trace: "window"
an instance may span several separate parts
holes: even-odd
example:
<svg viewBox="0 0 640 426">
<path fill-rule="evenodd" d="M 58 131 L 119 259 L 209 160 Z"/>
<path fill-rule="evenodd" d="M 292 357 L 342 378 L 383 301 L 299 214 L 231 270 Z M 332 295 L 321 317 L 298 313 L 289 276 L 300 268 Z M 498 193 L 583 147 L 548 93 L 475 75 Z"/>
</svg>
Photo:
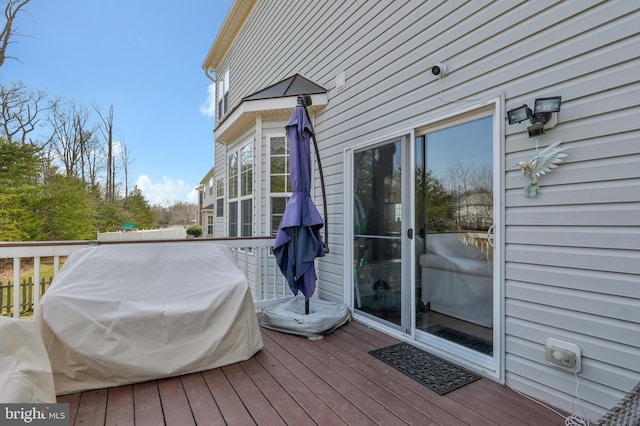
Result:
<svg viewBox="0 0 640 426">
<path fill-rule="evenodd" d="M 220 177 L 216 182 L 216 217 L 224 217 L 224 180 Z"/>
<path fill-rule="evenodd" d="M 218 114 L 218 119 L 222 119 L 223 115 L 227 113 L 229 109 L 229 93 L 228 95 L 229 87 L 229 71 L 227 70 L 222 78 L 217 82 L 218 92 L 218 102 L 217 106 Z"/>
<path fill-rule="evenodd" d="M 228 236 L 232 237 L 253 235 L 253 149 L 252 144 L 248 144 L 237 151 L 231 153 L 229 157 L 228 168 L 228 211 L 229 223 Z"/>
<path fill-rule="evenodd" d="M 269 138 L 270 152 L 269 158 L 270 164 L 270 189 L 269 187 L 271 206 L 271 235 L 276 235 L 288 200 L 291 194 L 289 174 L 289 145 L 285 136 L 273 136 Z"/>
<path fill-rule="evenodd" d="M 213 194 L 213 178 L 210 178 L 209 181 L 208 185 L 209 191 L 209 196 L 212 196 Z"/>
<path fill-rule="evenodd" d="M 207 215 L 207 236 L 213 236 L 214 228 L 214 217 L 211 215 Z"/>
</svg>

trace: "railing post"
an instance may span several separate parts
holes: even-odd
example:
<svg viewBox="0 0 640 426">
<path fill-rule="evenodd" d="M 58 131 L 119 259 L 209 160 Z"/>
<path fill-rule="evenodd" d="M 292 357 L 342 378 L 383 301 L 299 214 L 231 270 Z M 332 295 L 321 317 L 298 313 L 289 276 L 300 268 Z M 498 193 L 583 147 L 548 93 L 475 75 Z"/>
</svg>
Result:
<svg viewBox="0 0 640 426">
<path fill-rule="evenodd" d="M 13 262 L 14 277 L 13 286 L 13 318 L 20 318 L 20 257 L 14 257 Z"/>
<path fill-rule="evenodd" d="M 256 252 L 254 269 L 255 283 L 255 290 L 254 288 L 255 296 L 256 300 L 262 300 L 263 296 L 262 291 L 263 291 L 263 287 L 262 283 L 263 279 L 262 268 L 262 256 L 265 251 L 265 247 L 254 247 L 254 252 Z"/>
</svg>

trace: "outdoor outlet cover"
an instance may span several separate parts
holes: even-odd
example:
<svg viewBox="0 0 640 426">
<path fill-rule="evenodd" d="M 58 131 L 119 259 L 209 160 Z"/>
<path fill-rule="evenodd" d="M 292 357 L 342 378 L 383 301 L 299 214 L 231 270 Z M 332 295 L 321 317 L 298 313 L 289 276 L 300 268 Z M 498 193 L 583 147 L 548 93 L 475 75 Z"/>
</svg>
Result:
<svg viewBox="0 0 640 426">
<path fill-rule="evenodd" d="M 546 340 L 545 353 L 545 358 L 548 363 L 556 367 L 569 371 L 577 373 L 581 371 L 581 351 L 580 347 L 574 344 L 551 338 Z"/>
</svg>

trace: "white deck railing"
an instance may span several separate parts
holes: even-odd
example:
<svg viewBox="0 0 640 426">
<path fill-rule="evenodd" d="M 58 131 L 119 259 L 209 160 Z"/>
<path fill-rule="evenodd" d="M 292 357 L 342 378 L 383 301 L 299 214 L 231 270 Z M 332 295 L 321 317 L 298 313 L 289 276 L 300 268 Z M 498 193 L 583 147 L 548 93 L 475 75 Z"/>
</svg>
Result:
<svg viewBox="0 0 640 426">
<path fill-rule="evenodd" d="M 292 296 L 287 283 L 276 263 L 271 249 L 274 241 L 274 237 L 252 237 L 250 238 L 234 238 L 175 240 L 102 242 L 94 241 L 58 241 L 36 242 L 6 242 L 0 243 L 0 259 L 13 259 L 13 317 L 20 317 L 21 297 L 20 284 L 22 279 L 21 274 L 21 265 L 22 259 L 33 259 L 33 281 L 34 285 L 33 300 L 33 307 L 37 306 L 42 295 L 38 284 L 41 280 L 41 258 L 53 258 L 53 278 L 60 268 L 61 260 L 79 250 L 92 245 L 119 244 L 130 244 L 151 243 L 155 244 L 183 242 L 214 242 L 229 247 L 232 251 L 239 267 L 247 276 L 252 293 L 256 309 L 263 309 L 281 302 Z"/>
</svg>

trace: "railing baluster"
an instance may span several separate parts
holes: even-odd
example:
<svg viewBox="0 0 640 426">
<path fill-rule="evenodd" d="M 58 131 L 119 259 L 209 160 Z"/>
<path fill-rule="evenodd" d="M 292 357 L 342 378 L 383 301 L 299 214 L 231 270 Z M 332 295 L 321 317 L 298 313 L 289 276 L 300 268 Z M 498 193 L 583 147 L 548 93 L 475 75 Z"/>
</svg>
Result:
<svg viewBox="0 0 640 426">
<path fill-rule="evenodd" d="M 13 270 L 14 274 L 13 291 L 13 318 L 20 318 L 20 274 L 21 260 L 18 256 L 13 259 Z"/>
<path fill-rule="evenodd" d="M 33 296 L 34 314 L 39 304 L 40 296 L 40 256 L 36 256 L 33 258 L 34 266 L 34 273 L 33 277 L 34 287 Z"/>
</svg>

